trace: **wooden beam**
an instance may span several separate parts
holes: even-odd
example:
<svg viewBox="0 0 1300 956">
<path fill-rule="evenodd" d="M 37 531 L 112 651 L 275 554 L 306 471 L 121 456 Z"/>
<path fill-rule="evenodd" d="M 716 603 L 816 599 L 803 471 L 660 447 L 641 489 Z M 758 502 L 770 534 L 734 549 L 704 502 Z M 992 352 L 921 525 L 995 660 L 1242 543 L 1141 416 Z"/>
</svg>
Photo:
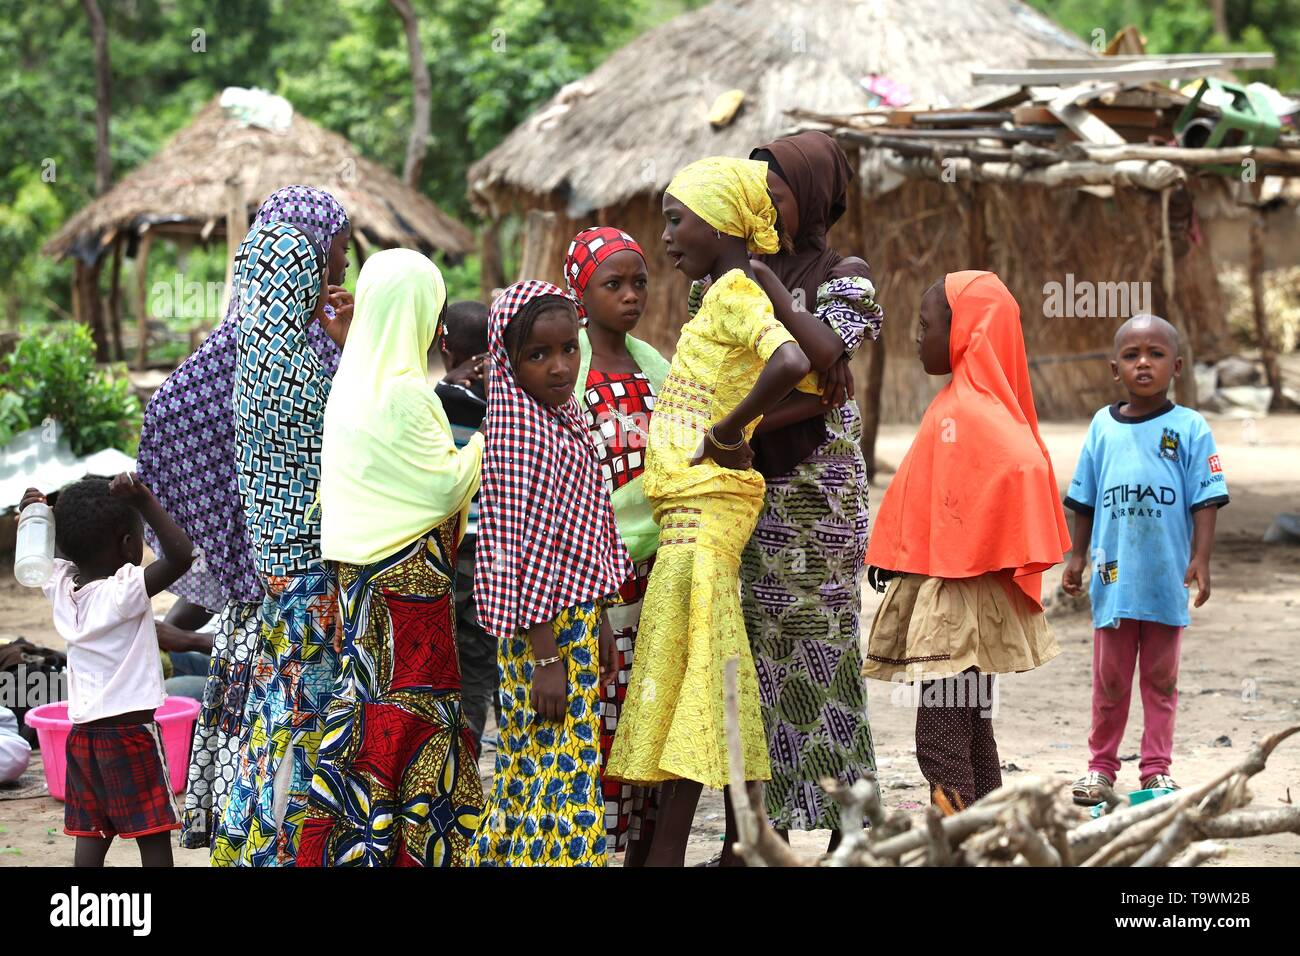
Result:
<svg viewBox="0 0 1300 956">
<path fill-rule="evenodd" d="M 133 367 L 137 369 L 145 369 L 148 363 L 148 334 L 147 261 L 153 238 L 152 233 L 146 232 L 140 241 L 135 259 L 136 303 L 138 326 L 138 337 L 136 357 Z"/>
<path fill-rule="evenodd" d="M 1074 67 L 1034 70 L 972 70 L 972 82 L 977 85 L 1045 86 L 1093 81 L 1100 82 L 1138 82 L 1167 79 L 1195 79 L 1216 68 L 1216 62 L 1209 58 L 1168 64 L 1150 65 L 1140 63 L 1119 65 L 1114 67 Z"/>
<path fill-rule="evenodd" d="M 1027 168 L 1018 164 L 993 162 L 979 163 L 965 157 L 948 159 L 941 163 L 926 159 L 892 158 L 886 155 L 885 162 L 890 168 L 906 176 L 940 179 L 946 171 L 950 180 L 1001 183 L 1016 185 L 1034 185 L 1053 188 L 1093 185 L 1120 185 L 1158 191 L 1185 181 L 1188 176 L 1183 169 L 1166 162 L 1145 162 L 1137 161 L 1108 164 L 1082 161 L 1066 161 L 1038 168 Z"/>
<path fill-rule="evenodd" d="M 1229 69 L 1270 69 L 1276 65 L 1276 57 L 1272 52 L 1264 53 L 1201 54 L 1191 53 L 1156 55 L 1129 55 L 1078 57 L 1030 58 L 1025 65 L 1031 69 L 1063 69 L 1079 67 L 1105 66 L 1109 64 L 1151 64 L 1213 61 Z"/>
<path fill-rule="evenodd" d="M 1107 123 L 1075 102 L 1078 94 L 1075 90 L 1067 90 L 1048 104 L 1049 111 L 1058 118 L 1083 141 L 1099 145 L 1127 145 L 1126 140 L 1112 129 Z"/>
</svg>

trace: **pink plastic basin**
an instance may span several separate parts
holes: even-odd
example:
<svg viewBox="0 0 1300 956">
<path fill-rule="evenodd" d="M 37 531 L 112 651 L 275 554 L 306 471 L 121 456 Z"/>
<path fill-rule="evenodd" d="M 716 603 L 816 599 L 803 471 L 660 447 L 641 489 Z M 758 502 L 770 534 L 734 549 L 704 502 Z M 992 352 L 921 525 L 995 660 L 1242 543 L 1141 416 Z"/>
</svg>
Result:
<svg viewBox="0 0 1300 956">
<path fill-rule="evenodd" d="M 66 741 L 73 725 L 67 716 L 67 702 L 57 702 L 36 707 L 26 713 L 25 722 L 37 732 L 47 785 L 51 796 L 60 801 L 65 800 L 66 754 Z M 174 792 L 181 792 L 186 784 L 193 726 L 200 710 L 199 701 L 190 698 L 171 696 L 155 711 L 155 719 L 161 729 L 171 786 Z"/>
</svg>

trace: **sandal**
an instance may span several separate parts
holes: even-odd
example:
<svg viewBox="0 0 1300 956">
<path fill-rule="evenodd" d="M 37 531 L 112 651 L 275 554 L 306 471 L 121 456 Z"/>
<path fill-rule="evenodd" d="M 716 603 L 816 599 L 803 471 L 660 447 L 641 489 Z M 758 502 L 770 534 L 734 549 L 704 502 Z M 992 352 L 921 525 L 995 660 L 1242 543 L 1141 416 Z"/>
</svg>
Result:
<svg viewBox="0 0 1300 956">
<path fill-rule="evenodd" d="M 1141 785 L 1142 789 L 1160 789 L 1177 790 L 1181 789 L 1176 783 L 1170 775 L 1166 774 L 1152 774 L 1142 780 Z"/>
<path fill-rule="evenodd" d="M 1081 806 L 1095 806 L 1107 802 L 1107 797 L 1112 793 L 1114 781 L 1099 771 L 1088 771 L 1084 776 L 1080 778 L 1073 784 L 1071 794 L 1075 804 Z"/>
</svg>

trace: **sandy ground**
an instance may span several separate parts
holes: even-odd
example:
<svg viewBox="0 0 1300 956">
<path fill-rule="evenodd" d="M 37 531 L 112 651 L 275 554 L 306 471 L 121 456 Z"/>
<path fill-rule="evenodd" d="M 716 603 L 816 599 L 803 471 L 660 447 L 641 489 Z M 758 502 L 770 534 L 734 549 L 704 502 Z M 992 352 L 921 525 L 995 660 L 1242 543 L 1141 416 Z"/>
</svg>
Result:
<svg viewBox="0 0 1300 956">
<path fill-rule="evenodd" d="M 1261 544 L 1260 538 L 1276 512 L 1300 510 L 1300 417 L 1277 416 L 1246 423 L 1230 419 L 1212 420 L 1234 502 L 1221 513 L 1213 565 L 1213 598 L 1196 612 L 1183 645 L 1174 774 L 1183 785 L 1193 784 L 1242 758 L 1253 741 L 1300 720 L 1300 663 L 1296 656 L 1300 598 L 1300 548 Z M 1036 672 L 1002 678 L 996 731 L 1006 777 L 1028 772 L 1070 780 L 1086 769 L 1092 627 L 1086 613 L 1053 616 L 1062 655 Z M 916 764 L 913 740 L 914 708 L 905 700 L 891 700 L 893 685 L 869 682 L 869 712 L 877 747 L 880 777 L 888 805 L 920 814 L 928 793 Z M 0 866 L 71 864 L 72 841 L 62 835 L 62 805 L 49 797 L 0 803 Z M 14 634 L 57 647 L 43 596 L 18 587 L 6 568 L 0 578 L 0 642 Z M 1268 807 L 1300 796 L 1300 744 L 1294 738 L 1279 749 L 1253 787 L 1255 806 Z M 1211 865 L 1300 865 L 1300 836 L 1284 835 L 1236 842 L 1226 860 Z M 701 863 L 720 851 L 723 822 L 722 795 L 707 790 L 698 811 L 687 863 Z M 1060 483 L 1069 482 L 1087 422 L 1049 423 L 1044 430 Z M 1136 790 L 1141 708 L 1135 687 L 1129 728 L 1120 753 L 1127 758 L 1118 784 Z M 899 462 L 911 439 L 913 428 L 893 425 L 882 431 L 878 455 L 883 462 Z M 794 833 L 794 846 L 812 855 L 825 847 L 827 832 Z M 126 840 L 109 851 L 110 865 L 139 865 L 135 847 Z M 176 850 L 178 866 L 207 866 L 206 852 Z M 864 621 L 869 622 L 880 598 L 868 588 L 864 598 Z M 485 785 L 491 778 L 490 752 L 481 765 Z M 170 599 L 159 597 L 155 609 L 165 611 Z M 871 495 L 878 503 L 884 484 Z"/>
</svg>

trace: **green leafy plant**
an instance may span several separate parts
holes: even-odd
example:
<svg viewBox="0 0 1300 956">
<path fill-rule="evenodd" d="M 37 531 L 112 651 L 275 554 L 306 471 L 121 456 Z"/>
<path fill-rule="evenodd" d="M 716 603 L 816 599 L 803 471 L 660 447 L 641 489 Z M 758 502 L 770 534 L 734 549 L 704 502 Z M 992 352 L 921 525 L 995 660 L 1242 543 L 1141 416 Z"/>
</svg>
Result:
<svg viewBox="0 0 1300 956">
<path fill-rule="evenodd" d="M 6 422 L 14 432 L 50 417 L 60 422 L 74 454 L 83 455 L 112 447 L 134 455 L 142 417 L 141 407 L 125 374 L 115 374 L 96 366 L 94 344 L 89 330 L 84 325 L 70 325 L 43 330 L 24 336 L 12 353 L 0 365 L 0 439 L 7 440 L 3 434 Z"/>
</svg>

